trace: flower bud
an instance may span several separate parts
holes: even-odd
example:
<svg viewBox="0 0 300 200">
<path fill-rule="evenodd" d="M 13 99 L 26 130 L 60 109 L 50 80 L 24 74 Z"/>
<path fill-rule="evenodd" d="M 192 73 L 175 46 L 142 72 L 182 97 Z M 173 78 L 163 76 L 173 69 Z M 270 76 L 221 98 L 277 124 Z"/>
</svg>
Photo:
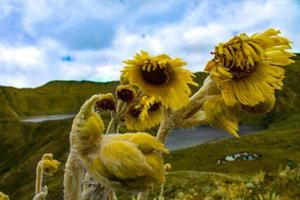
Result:
<svg viewBox="0 0 300 200">
<path fill-rule="evenodd" d="M 113 93 L 106 93 L 108 94 L 103 94 L 100 99 L 96 102 L 95 109 L 96 111 L 107 110 L 115 110 L 116 107 L 114 98 L 112 94 Z"/>
<path fill-rule="evenodd" d="M 134 97 L 135 99 L 136 92 L 134 88 L 130 85 L 119 85 L 116 90 L 117 97 L 121 100 L 128 103 L 133 101 Z"/>
<path fill-rule="evenodd" d="M 48 154 L 44 154 L 42 159 L 41 162 L 41 166 L 43 170 L 43 174 L 44 173 L 48 175 L 51 175 L 55 173 L 57 170 L 60 164 L 60 162 L 57 162 L 59 161 L 53 159 L 53 155 L 50 153 L 46 153 Z"/>
</svg>

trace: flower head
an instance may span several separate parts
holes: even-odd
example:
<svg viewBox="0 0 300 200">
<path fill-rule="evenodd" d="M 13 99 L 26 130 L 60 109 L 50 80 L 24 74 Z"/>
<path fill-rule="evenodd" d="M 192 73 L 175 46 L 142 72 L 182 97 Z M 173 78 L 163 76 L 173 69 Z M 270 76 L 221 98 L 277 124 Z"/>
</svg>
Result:
<svg viewBox="0 0 300 200">
<path fill-rule="evenodd" d="M 159 99 L 163 105 L 176 109 L 181 108 L 189 102 L 188 96 L 192 93 L 188 85 L 188 84 L 197 85 L 193 80 L 193 76 L 192 72 L 182 68 L 186 63 L 179 58 L 171 59 L 168 55 L 164 54 L 156 56 L 150 56 L 146 51 L 141 51 L 141 54 L 136 54 L 132 60 L 123 61 L 126 65 L 122 71 L 122 77 L 128 79 L 130 84 L 137 86 L 148 95 L 153 96 Z"/>
<path fill-rule="evenodd" d="M 151 127 L 156 125 L 160 122 L 161 118 L 161 111 L 162 109 L 161 102 L 154 97 L 147 96 L 143 96 L 140 101 L 140 103 L 143 107 L 140 117 L 141 120 L 146 121 L 150 120 L 151 125 L 150 125 Z"/>
<path fill-rule="evenodd" d="M 238 132 L 237 134 L 238 126 L 238 117 L 239 109 L 238 105 L 232 106 L 227 106 L 221 96 L 222 95 L 210 95 L 204 103 L 203 107 L 204 109 L 207 123 L 214 127 L 223 129 L 225 131 L 236 137 L 239 137 Z"/>
<path fill-rule="evenodd" d="M 145 127 L 141 120 L 140 121 L 140 116 L 143 108 L 142 107 L 139 103 L 134 103 L 130 105 L 127 112 L 126 111 L 125 120 L 125 124 L 127 128 L 127 129 L 132 130 L 138 130 L 140 131 L 145 129 Z"/>
<path fill-rule="evenodd" d="M 43 171 L 43 173 L 48 174 L 46 175 L 51 175 L 55 173 L 57 170 L 60 164 L 60 162 L 57 162 L 59 161 L 53 159 L 53 155 L 51 153 L 48 153 L 44 154 L 41 161 L 40 160 Z"/>
<path fill-rule="evenodd" d="M 132 102 L 136 95 L 136 92 L 134 88 L 130 85 L 119 85 L 116 90 L 116 94 L 118 98 L 119 99 L 123 101 L 128 103 L 131 102 Z"/>
<path fill-rule="evenodd" d="M 225 43 L 221 43 L 215 47 L 214 57 L 207 65 L 206 70 L 210 72 L 211 77 L 216 83 L 220 89 L 224 100 L 227 105 L 232 105 L 239 103 L 249 106 L 254 106 L 265 101 L 266 97 L 265 93 L 269 95 L 274 94 L 274 89 L 281 89 L 284 76 L 284 70 L 280 67 L 294 62 L 289 58 L 293 56 L 293 54 L 286 51 L 286 50 L 291 48 L 290 43 L 291 43 L 287 38 L 279 36 L 280 31 L 272 29 L 269 29 L 264 32 L 259 34 L 255 34 L 249 37 L 244 33 L 234 37 Z"/>
<path fill-rule="evenodd" d="M 95 109 L 96 110 L 98 111 L 103 110 L 115 110 L 116 106 L 115 104 L 115 100 L 113 94 L 111 93 L 106 93 L 108 94 L 103 94 L 100 99 L 96 102 Z"/>
<path fill-rule="evenodd" d="M 162 106 L 159 100 L 158 100 L 154 97 L 144 96 L 140 99 L 139 103 L 136 103 L 130 106 L 127 113 L 126 114 L 125 119 L 125 123 L 128 129 L 131 130 L 136 130 L 141 131 L 152 127 L 160 123 L 162 115 L 161 110 Z"/>
</svg>

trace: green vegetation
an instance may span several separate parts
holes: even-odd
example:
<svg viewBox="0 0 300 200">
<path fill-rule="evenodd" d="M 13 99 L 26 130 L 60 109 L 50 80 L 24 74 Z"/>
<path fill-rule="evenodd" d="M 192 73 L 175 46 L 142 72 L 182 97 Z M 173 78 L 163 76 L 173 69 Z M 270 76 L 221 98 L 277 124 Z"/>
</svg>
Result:
<svg viewBox="0 0 300 200">
<path fill-rule="evenodd" d="M 242 123 L 249 124 L 263 125 L 269 128 L 236 140 L 235 138 L 211 142 L 206 144 L 173 152 L 165 158 L 167 162 L 171 163 L 173 168 L 167 179 L 165 190 L 166 199 L 175 198 L 181 192 L 185 194 L 196 194 L 189 199 L 198 199 L 208 191 L 216 190 L 218 183 L 244 182 L 251 179 L 262 170 L 267 172 L 265 188 L 274 187 L 279 194 L 287 199 L 294 199 L 299 196 L 299 179 L 288 180 L 283 183 L 278 180 L 278 166 L 284 167 L 288 165 L 295 166 L 300 163 L 300 98 L 299 100 L 300 90 L 298 86 L 300 74 L 300 54 L 296 58 L 297 63 L 287 67 L 285 83 L 283 90 L 277 93 L 277 102 L 273 111 L 261 117 L 247 115 L 242 119 Z M 13 121 L 23 116 L 34 115 L 76 113 L 83 102 L 90 96 L 96 93 L 113 92 L 118 82 L 102 83 L 67 81 L 55 81 L 34 89 L 18 89 L 10 87 L 0 87 L 0 122 L 0 143 L 0 190 L 10 195 L 11 199 L 26 200 L 32 199 L 34 190 L 35 166 L 44 153 L 52 152 L 57 160 L 61 161 L 63 166 L 69 149 L 69 138 L 68 134 L 71 128 L 72 120 L 50 121 L 42 123 L 24 123 Z M 46 177 L 45 181 L 49 188 L 48 200 L 62 199 L 62 192 L 63 168 L 61 167 L 53 177 Z M 227 155 L 244 151 L 257 153 L 263 156 L 257 161 L 236 161 L 223 164 L 217 164 L 218 160 L 223 158 Z M 201 84 L 206 75 L 205 73 L 196 73 L 197 80 Z M 153 196 L 157 195 L 158 188 L 155 188 Z"/>
<path fill-rule="evenodd" d="M 172 152 L 169 156 L 166 157 L 166 161 L 172 164 L 174 170 L 187 170 L 210 171 L 234 174 L 252 175 L 262 170 L 270 171 L 271 172 L 277 169 L 279 165 L 285 166 L 290 163 L 300 163 L 300 127 L 287 128 L 286 126 L 279 126 L 277 123 L 274 127 L 246 136 L 242 137 L 239 139 L 234 138 L 230 139 L 207 143 L 199 146 L 176 151 Z M 250 152 L 259 154 L 262 157 L 256 161 L 241 161 L 227 162 L 223 164 L 217 164 L 218 160 L 223 159 L 226 155 L 230 155 L 239 152 Z M 300 125 L 300 116 L 297 121 Z"/>
<path fill-rule="evenodd" d="M 32 89 L 24 88 L 26 89 L 19 89 L 11 87 L 0 87 L 0 121 L 7 120 L 15 120 L 19 118 L 19 117 L 35 115 L 60 114 L 72 113 L 76 113 L 79 108 L 85 100 L 94 94 L 112 92 L 118 84 L 118 82 L 114 82 L 100 83 L 85 81 L 52 81 L 40 87 Z"/>
</svg>

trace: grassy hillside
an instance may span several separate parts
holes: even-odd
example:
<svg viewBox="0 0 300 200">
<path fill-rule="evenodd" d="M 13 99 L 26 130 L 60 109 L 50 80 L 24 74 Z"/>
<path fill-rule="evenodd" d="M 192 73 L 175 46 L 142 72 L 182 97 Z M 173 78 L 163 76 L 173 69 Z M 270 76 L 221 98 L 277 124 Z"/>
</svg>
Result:
<svg viewBox="0 0 300 200">
<path fill-rule="evenodd" d="M 46 84 L 40 87 L 32 89 L 19 89 L 11 87 L 0 87 L 0 120 L 17 119 L 19 118 L 17 117 L 36 115 L 52 114 L 75 113 L 81 105 L 86 99 L 94 94 L 110 92 L 114 91 L 115 87 L 117 86 L 118 82 L 114 82 L 100 83 L 84 81 L 54 81 Z"/>
</svg>

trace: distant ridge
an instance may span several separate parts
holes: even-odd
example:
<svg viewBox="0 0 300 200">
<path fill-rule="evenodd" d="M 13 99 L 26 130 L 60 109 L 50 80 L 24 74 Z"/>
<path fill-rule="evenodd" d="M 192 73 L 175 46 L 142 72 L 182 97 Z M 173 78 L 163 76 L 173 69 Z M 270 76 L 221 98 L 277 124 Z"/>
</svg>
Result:
<svg viewBox="0 0 300 200">
<path fill-rule="evenodd" d="M 24 116 L 76 113 L 85 100 L 94 94 L 101 93 L 113 92 L 119 83 L 118 81 L 102 82 L 96 82 L 84 80 L 82 81 L 66 80 L 68 81 L 56 80 L 55 81 L 51 81 L 43 85 L 36 88 L 17 88 L 5 86 L 0 86 L 0 121 L 17 120 Z M 277 104 L 274 110 L 266 116 L 261 117 L 263 118 L 267 117 L 267 120 L 273 120 L 275 115 L 281 117 L 289 114 L 299 109 L 299 102 L 300 89 L 299 85 L 300 81 L 300 54 L 295 54 L 298 56 L 294 57 L 295 63 L 286 67 L 286 77 L 284 81 L 284 89 L 277 93 Z M 203 72 L 197 72 L 195 80 L 201 85 L 207 74 Z M 245 116 L 251 121 L 258 118 L 257 117 Z M 193 92 L 198 88 L 192 87 Z"/>
</svg>

